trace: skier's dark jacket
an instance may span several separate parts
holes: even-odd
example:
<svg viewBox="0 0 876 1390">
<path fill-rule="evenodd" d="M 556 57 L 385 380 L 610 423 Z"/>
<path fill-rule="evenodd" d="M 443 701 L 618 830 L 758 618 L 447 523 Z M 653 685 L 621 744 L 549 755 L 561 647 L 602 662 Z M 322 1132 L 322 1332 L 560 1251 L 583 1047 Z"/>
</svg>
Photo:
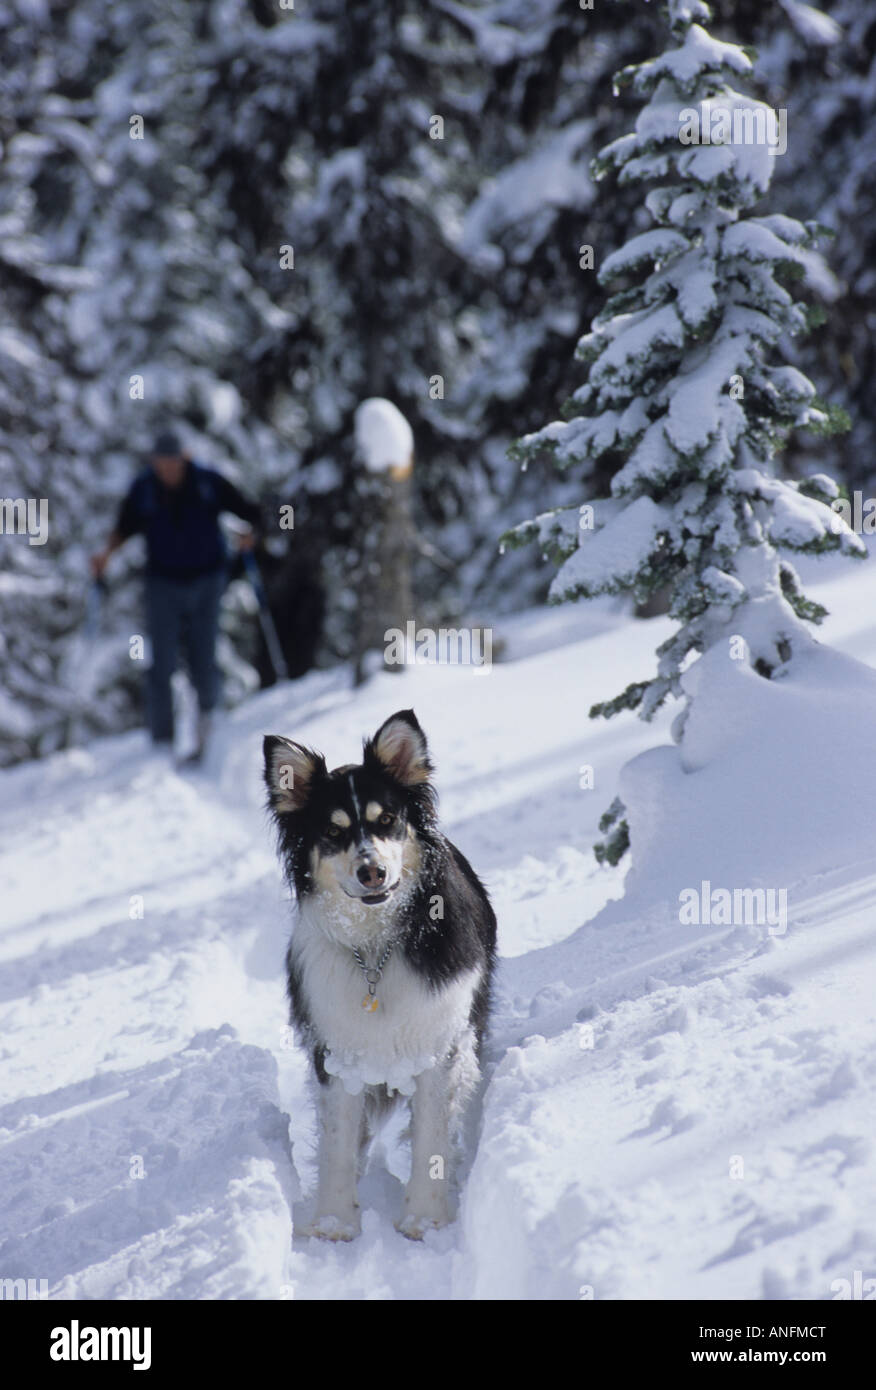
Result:
<svg viewBox="0 0 876 1390">
<path fill-rule="evenodd" d="M 174 490 L 164 487 L 151 466 L 138 474 L 120 508 L 115 530 L 122 539 L 143 533 L 147 548 L 147 570 L 150 575 L 185 580 L 222 570 L 227 562 L 227 551 L 218 522 L 219 513 L 229 512 L 257 526 L 260 518 L 258 506 L 245 499 L 235 486 L 216 471 L 189 460 L 182 485 Z"/>
</svg>

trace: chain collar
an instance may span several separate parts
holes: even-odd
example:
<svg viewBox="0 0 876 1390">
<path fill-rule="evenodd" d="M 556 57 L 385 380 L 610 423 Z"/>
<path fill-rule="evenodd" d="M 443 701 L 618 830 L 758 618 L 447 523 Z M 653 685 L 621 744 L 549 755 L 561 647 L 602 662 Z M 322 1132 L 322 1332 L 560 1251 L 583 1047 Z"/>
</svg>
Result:
<svg viewBox="0 0 876 1390">
<path fill-rule="evenodd" d="M 394 942 L 390 942 L 385 949 L 375 968 L 368 968 L 358 948 L 352 948 L 352 953 L 362 972 L 368 986 L 368 994 L 362 1001 L 362 1008 L 368 1012 L 375 1012 L 379 1006 L 379 1002 L 376 996 L 376 989 L 392 950 Z"/>
</svg>

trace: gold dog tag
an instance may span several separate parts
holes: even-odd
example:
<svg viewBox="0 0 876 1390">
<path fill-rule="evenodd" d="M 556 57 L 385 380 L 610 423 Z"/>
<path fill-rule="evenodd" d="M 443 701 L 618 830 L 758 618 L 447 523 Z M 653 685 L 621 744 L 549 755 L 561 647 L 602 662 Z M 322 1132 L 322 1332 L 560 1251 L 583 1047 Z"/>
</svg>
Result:
<svg viewBox="0 0 876 1390">
<path fill-rule="evenodd" d="M 378 1007 L 378 1000 L 376 997 L 369 994 L 362 1001 L 362 1006 L 363 1010 L 370 1012 L 376 1011 Z"/>
</svg>

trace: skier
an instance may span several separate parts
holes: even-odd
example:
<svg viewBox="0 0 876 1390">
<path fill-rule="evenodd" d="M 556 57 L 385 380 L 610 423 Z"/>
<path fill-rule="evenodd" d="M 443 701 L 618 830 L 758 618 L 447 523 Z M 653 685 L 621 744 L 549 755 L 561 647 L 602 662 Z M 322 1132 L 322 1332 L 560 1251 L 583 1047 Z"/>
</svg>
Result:
<svg viewBox="0 0 876 1390">
<path fill-rule="evenodd" d="M 154 745 L 172 745 L 174 735 L 171 678 L 178 664 L 179 647 L 182 643 L 199 704 L 198 739 L 193 762 L 202 756 L 220 686 L 215 654 L 221 596 L 226 584 L 227 553 L 217 516 L 228 511 L 257 528 L 260 510 L 219 473 L 195 462 L 184 452 L 175 433 L 162 432 L 155 441 L 150 466 L 138 474 L 123 501 L 106 547 L 90 559 L 93 577 L 100 580 L 110 557 L 132 534 L 144 534 L 147 549 L 146 612 L 152 647 L 152 662 L 148 684 L 149 721 Z M 255 540 L 252 528 L 240 538 L 240 549 L 251 550 Z"/>
</svg>

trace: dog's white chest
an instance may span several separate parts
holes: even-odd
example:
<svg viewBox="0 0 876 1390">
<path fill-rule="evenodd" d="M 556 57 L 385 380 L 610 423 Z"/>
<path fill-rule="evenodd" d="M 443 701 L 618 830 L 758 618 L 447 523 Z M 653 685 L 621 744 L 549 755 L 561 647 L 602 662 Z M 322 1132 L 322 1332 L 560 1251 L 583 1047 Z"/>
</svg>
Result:
<svg viewBox="0 0 876 1390">
<path fill-rule="evenodd" d="M 368 984 L 350 949 L 330 939 L 303 914 L 297 922 L 292 948 L 315 1032 L 329 1049 L 324 1063 L 326 1071 L 339 1077 L 348 1091 L 356 1094 L 366 1085 L 383 1084 L 404 1094 L 413 1094 L 416 1077 L 447 1055 L 466 1033 L 479 971 L 473 970 L 436 991 L 406 963 L 400 948 L 390 954 L 375 988 L 376 1007 L 363 1007 L 363 1001 L 370 1001 Z"/>
</svg>

